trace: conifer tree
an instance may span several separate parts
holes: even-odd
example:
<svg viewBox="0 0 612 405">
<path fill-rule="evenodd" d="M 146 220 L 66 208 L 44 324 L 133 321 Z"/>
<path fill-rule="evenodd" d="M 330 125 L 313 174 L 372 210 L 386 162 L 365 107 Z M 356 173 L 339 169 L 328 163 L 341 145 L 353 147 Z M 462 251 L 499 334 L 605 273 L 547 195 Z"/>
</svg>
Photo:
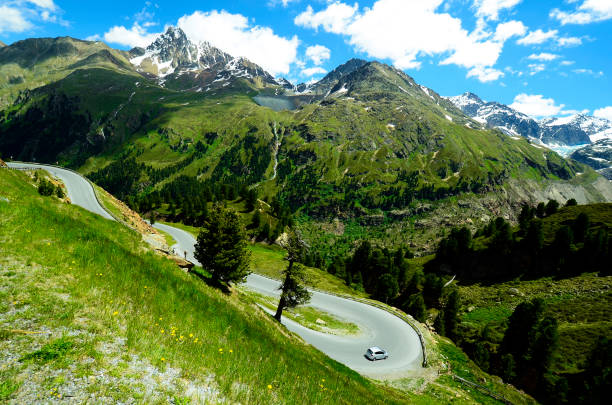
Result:
<svg viewBox="0 0 612 405">
<path fill-rule="evenodd" d="M 195 258 L 202 264 L 203 268 L 211 273 L 213 281 L 227 283 L 244 281 L 250 272 L 249 268 L 250 254 L 247 248 L 246 237 L 244 229 L 240 223 L 238 216 L 233 210 L 223 208 L 220 204 L 215 204 L 198 236 L 195 248 Z"/>
<path fill-rule="evenodd" d="M 303 284 L 305 276 L 302 265 L 296 263 L 302 256 L 305 248 L 305 244 L 301 239 L 300 235 L 296 231 L 292 230 L 288 233 L 288 238 L 285 247 L 288 253 L 287 257 L 288 265 L 282 274 L 283 280 L 279 289 L 281 293 L 276 313 L 274 316 L 276 320 L 280 322 L 283 310 L 288 308 L 292 308 L 306 303 L 310 300 L 311 294 Z"/>
</svg>

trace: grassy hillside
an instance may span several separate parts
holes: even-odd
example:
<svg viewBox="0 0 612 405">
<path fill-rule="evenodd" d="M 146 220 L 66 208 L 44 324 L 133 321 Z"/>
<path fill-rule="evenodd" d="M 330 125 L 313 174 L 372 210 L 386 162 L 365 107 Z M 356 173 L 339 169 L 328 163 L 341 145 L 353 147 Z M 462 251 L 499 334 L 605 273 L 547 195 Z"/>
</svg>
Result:
<svg viewBox="0 0 612 405">
<path fill-rule="evenodd" d="M 3 199 L 0 203 L 2 250 L 2 310 L 1 329 L 3 395 L 18 402 L 32 402 L 39 394 L 48 399 L 58 395 L 70 395 L 83 401 L 92 393 L 94 399 L 119 401 L 135 398 L 147 403 L 177 401 L 183 397 L 237 400 L 250 403 L 341 402 L 403 402 L 402 395 L 374 384 L 324 356 L 287 333 L 253 305 L 251 300 L 240 295 L 226 296 L 180 271 L 172 263 L 144 250 L 139 235 L 78 208 L 39 196 L 20 172 L 1 171 L 0 178 Z M 162 381 L 149 383 L 157 375 Z"/>
<path fill-rule="evenodd" d="M 452 370 L 466 378 L 483 383 L 517 403 L 526 403 L 531 400 L 510 387 L 491 380 L 451 344 L 439 342 L 436 336 L 425 332 L 432 365 L 424 374 L 396 381 L 393 388 L 370 381 L 321 354 L 281 327 L 255 305 L 255 300 L 247 294 L 236 293 L 225 295 L 201 282 L 199 278 L 184 273 L 169 261 L 149 252 L 139 234 L 55 198 L 40 196 L 27 176 L 21 172 L 0 170 L 0 236 L 2 252 L 0 259 L 0 399 L 10 403 L 55 402 L 67 399 L 77 402 L 134 400 L 138 403 L 198 403 L 202 402 L 283 403 L 415 403 L 431 404 L 451 401 L 462 404 L 498 402 L 476 390 L 463 386 L 447 376 L 438 379 L 438 370 Z"/>
</svg>

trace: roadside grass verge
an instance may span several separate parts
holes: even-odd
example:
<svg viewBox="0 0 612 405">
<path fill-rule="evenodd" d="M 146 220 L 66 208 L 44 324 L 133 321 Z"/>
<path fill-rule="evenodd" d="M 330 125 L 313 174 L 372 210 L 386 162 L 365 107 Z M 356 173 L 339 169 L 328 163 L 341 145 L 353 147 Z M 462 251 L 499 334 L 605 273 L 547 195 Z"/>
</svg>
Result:
<svg viewBox="0 0 612 405">
<path fill-rule="evenodd" d="M 145 387 L 138 392 L 139 374 L 131 365 L 130 356 L 136 356 L 163 374 L 175 370 L 183 384 L 205 384 L 231 402 L 254 403 L 400 403 L 419 398 L 372 382 L 317 351 L 273 321 L 246 296 L 239 294 L 225 295 L 201 282 L 196 276 L 183 273 L 169 261 L 145 250 L 140 235 L 116 223 L 101 218 L 77 207 L 61 203 L 52 197 L 40 197 L 23 174 L 11 171 L 0 171 L 0 191 L 10 202 L 0 202 L 0 225 L 2 288 L 0 292 L 0 328 L 7 337 L 0 341 L 3 364 L 11 364 L 4 370 L 2 392 L 11 397 L 25 398 L 32 380 L 38 378 L 46 396 L 70 387 L 69 380 L 94 377 L 95 382 L 87 386 L 99 398 L 111 398 L 117 401 L 135 397 L 138 402 L 167 402 L 177 396 L 194 397 L 199 390 L 187 390 L 183 385 L 163 391 L 153 401 Z M 121 349 L 118 361 L 109 372 L 109 378 L 133 374 L 132 386 L 127 381 L 117 387 L 96 379 L 96 370 L 105 364 L 105 347 L 119 341 Z M 32 364 L 18 360 L 28 353 L 39 353 L 56 351 L 47 364 L 37 362 L 39 355 L 31 355 Z M 65 333 L 75 335 L 66 350 L 53 346 Z M 16 329 L 42 334 L 10 332 Z M 19 354 L 19 358 L 8 357 L 6 353 Z"/>
<path fill-rule="evenodd" d="M 295 308 L 285 309 L 282 317 L 286 317 L 310 329 L 316 330 L 321 332 L 339 335 L 354 335 L 359 333 L 359 327 L 352 323 L 338 318 L 320 309 L 306 305 L 302 305 Z M 276 311 L 278 304 L 278 298 L 260 294 L 247 288 L 242 288 L 243 292 L 257 303 L 272 311 Z"/>
</svg>

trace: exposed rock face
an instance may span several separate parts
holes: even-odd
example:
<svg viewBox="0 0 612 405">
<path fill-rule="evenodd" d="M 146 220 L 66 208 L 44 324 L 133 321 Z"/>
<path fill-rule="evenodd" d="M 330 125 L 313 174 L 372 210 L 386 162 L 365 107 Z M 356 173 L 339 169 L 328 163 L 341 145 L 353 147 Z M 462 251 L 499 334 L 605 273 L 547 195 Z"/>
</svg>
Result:
<svg viewBox="0 0 612 405">
<path fill-rule="evenodd" d="M 521 136 L 534 139 L 546 144 L 569 145 L 583 145 L 591 142 L 589 130 L 595 130 L 595 126 L 590 125 L 589 118 L 594 118 L 577 115 L 575 119 L 550 119 L 538 121 L 503 104 L 495 102 L 486 102 L 473 93 L 467 92 L 462 95 L 448 98 L 467 115 L 484 124 L 494 127 L 511 136 Z"/>
<path fill-rule="evenodd" d="M 592 167 L 609 180 L 612 180 L 612 139 L 602 139 L 594 143 L 578 150 L 574 152 L 570 155 L 571 158 Z"/>
<path fill-rule="evenodd" d="M 190 89 L 198 91 L 208 91 L 215 88 L 228 86 L 236 79 L 242 78 L 253 81 L 258 80 L 271 85 L 280 85 L 267 71 L 259 66 L 242 57 L 233 57 L 205 41 L 196 44 L 190 40 L 180 28 L 169 27 L 165 33 L 161 35 L 145 49 L 141 48 L 135 48 L 130 51 L 130 61 L 138 71 L 156 76 L 160 79 L 160 84 L 172 87 L 180 86 L 181 89 Z"/>
</svg>

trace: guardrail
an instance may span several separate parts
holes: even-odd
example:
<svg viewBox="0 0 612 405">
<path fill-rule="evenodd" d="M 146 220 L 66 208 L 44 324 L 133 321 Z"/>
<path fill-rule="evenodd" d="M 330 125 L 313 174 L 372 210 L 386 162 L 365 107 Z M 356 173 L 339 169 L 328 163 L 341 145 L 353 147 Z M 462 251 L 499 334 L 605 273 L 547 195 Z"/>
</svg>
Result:
<svg viewBox="0 0 612 405">
<path fill-rule="evenodd" d="M 496 393 L 486 387 L 463 378 L 453 374 L 452 377 L 461 383 L 477 389 L 483 393 L 507 405 L 514 405 L 512 402 L 503 396 Z"/>
</svg>

